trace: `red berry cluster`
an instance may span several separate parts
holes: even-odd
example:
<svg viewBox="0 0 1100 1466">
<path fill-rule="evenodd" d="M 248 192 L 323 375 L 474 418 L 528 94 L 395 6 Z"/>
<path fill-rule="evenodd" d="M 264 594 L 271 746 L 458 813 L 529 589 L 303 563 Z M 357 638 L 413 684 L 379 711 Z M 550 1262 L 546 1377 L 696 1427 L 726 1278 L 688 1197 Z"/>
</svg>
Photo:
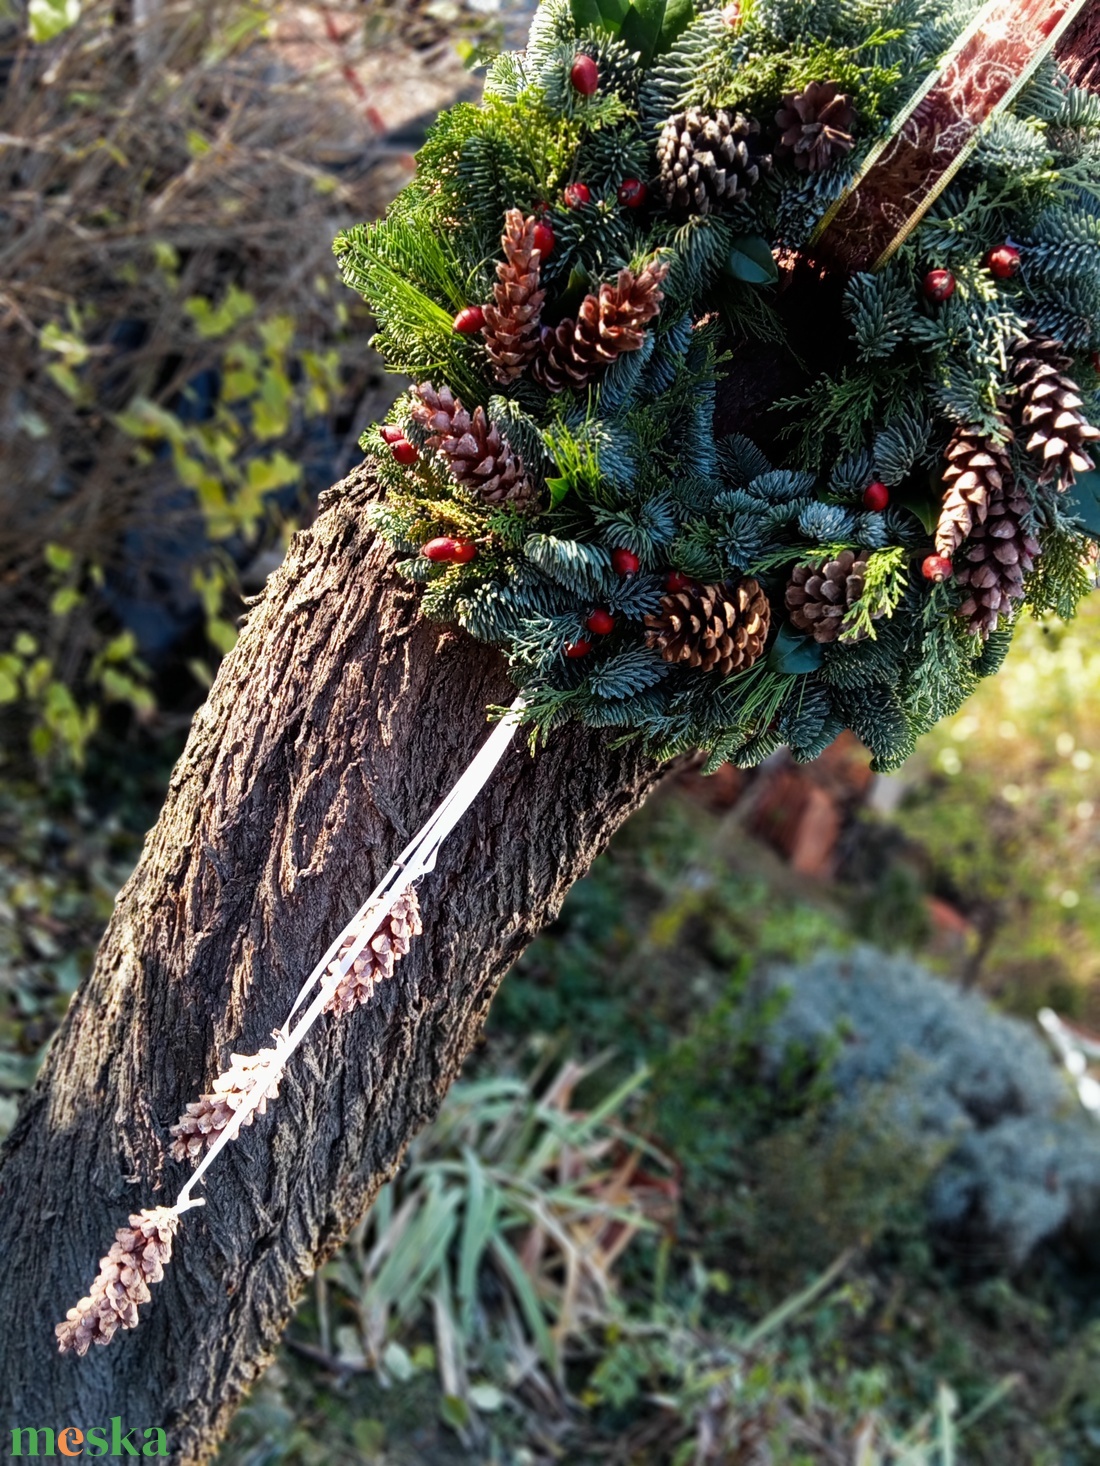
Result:
<svg viewBox="0 0 1100 1466">
<path fill-rule="evenodd" d="M 406 440 L 404 433 L 400 428 L 394 425 L 385 425 L 380 428 L 380 433 L 383 439 L 390 447 L 392 455 L 397 462 L 403 466 L 410 466 L 418 460 L 419 453 L 415 445 Z"/>
</svg>

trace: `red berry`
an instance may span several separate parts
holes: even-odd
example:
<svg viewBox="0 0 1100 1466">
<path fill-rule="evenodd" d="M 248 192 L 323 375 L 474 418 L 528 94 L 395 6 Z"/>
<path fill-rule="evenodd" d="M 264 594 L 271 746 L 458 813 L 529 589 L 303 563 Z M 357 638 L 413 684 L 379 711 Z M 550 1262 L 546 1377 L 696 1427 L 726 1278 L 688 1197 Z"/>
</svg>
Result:
<svg viewBox="0 0 1100 1466">
<path fill-rule="evenodd" d="M 611 564 L 616 573 L 623 577 L 628 577 L 637 573 L 640 567 L 639 557 L 631 550 L 624 548 L 616 548 L 611 555 Z"/>
<path fill-rule="evenodd" d="M 592 643 L 583 638 L 572 644 L 566 646 L 564 654 L 567 658 L 574 659 L 580 658 L 585 656 L 590 652 Z"/>
<path fill-rule="evenodd" d="M 1000 279 L 1008 279 L 1015 275 L 1020 267 L 1020 253 L 1013 245 L 1003 244 L 990 250 L 986 256 L 985 263 L 991 274 Z"/>
<path fill-rule="evenodd" d="M 575 56 L 571 69 L 570 78 L 574 89 L 580 94 L 587 97 L 593 95 L 597 89 L 599 80 L 599 75 L 596 63 L 590 56 L 579 54 Z"/>
<path fill-rule="evenodd" d="M 931 554 L 924 559 L 921 566 L 922 574 L 926 579 L 939 583 L 951 577 L 953 570 L 952 562 L 948 557 L 938 554 Z"/>
<path fill-rule="evenodd" d="M 578 182 L 570 184 L 563 190 L 564 202 L 569 209 L 576 208 L 589 203 L 591 199 L 591 192 L 587 185 Z"/>
<path fill-rule="evenodd" d="M 419 459 L 419 453 L 416 447 L 402 437 L 391 443 L 391 452 L 394 458 L 400 465 L 407 466 L 414 464 Z"/>
<path fill-rule="evenodd" d="M 937 302 L 946 301 L 954 292 L 956 282 L 952 272 L 946 269 L 932 269 L 925 275 L 922 284 L 923 292 L 928 299 Z"/>
<path fill-rule="evenodd" d="M 665 583 L 666 590 L 672 593 L 680 592 L 688 589 L 693 584 L 692 579 L 679 571 L 672 571 L 666 576 Z"/>
<path fill-rule="evenodd" d="M 545 260 L 552 253 L 556 238 L 550 225 L 544 222 L 540 222 L 535 225 L 533 233 L 533 246 L 540 251 L 541 260 Z"/>
<path fill-rule="evenodd" d="M 625 207 L 633 209 L 639 208 L 645 203 L 648 192 L 647 184 L 636 178 L 628 178 L 623 181 L 618 188 L 617 195 L 619 202 Z"/>
<path fill-rule="evenodd" d="M 880 512 L 889 504 L 890 496 L 888 488 L 881 481 L 875 480 L 870 483 L 864 492 L 862 499 L 864 507 L 873 512 Z"/>
<path fill-rule="evenodd" d="M 477 546 L 470 540 L 451 537 L 439 537 L 431 540 L 421 547 L 420 554 L 431 561 L 439 563 L 467 563 L 477 556 Z"/>
<path fill-rule="evenodd" d="M 395 425 L 386 424 L 380 427 L 379 431 L 384 442 L 391 445 L 404 439 L 404 433 L 402 429 Z"/>
<path fill-rule="evenodd" d="M 615 623 L 614 617 L 604 609 L 595 609 L 587 618 L 585 624 L 587 629 L 598 635 L 607 635 L 613 630 Z"/>
<path fill-rule="evenodd" d="M 477 305 L 464 307 L 454 318 L 452 325 L 455 332 L 465 335 L 471 335 L 480 331 L 484 325 L 484 313 L 482 307 Z"/>
<path fill-rule="evenodd" d="M 1100 351 L 1091 352 L 1090 361 L 1094 371 L 1100 374 Z"/>
</svg>

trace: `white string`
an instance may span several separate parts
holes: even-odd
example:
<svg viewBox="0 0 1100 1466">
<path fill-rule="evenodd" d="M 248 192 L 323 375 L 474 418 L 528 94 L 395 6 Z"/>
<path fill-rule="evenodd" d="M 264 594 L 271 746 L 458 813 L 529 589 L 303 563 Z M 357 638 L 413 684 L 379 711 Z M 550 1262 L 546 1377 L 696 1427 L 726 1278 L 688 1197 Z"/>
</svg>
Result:
<svg viewBox="0 0 1100 1466">
<path fill-rule="evenodd" d="M 277 1034 L 271 1064 L 257 1075 L 257 1079 L 177 1197 L 173 1211 L 178 1214 L 205 1201 L 190 1194 L 223 1148 L 235 1138 L 285 1068 L 287 1062 L 318 1018 L 360 953 L 378 930 L 403 893 L 419 878 L 434 870 L 439 849 L 482 790 L 510 744 L 526 702 L 518 697 L 454 786 L 325 953 L 305 981 Z M 293 1028 L 292 1019 L 319 980 L 320 988 Z M 350 944 L 340 962 L 328 970 L 330 962 L 351 937 Z"/>
</svg>

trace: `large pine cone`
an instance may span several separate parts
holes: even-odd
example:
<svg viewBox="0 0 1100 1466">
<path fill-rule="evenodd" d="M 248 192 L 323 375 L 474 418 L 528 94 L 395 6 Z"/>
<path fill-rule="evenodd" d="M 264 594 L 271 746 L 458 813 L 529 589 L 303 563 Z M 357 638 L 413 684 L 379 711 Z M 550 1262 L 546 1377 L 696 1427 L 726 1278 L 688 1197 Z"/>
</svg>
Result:
<svg viewBox="0 0 1100 1466">
<path fill-rule="evenodd" d="M 775 119 L 781 135 L 775 150 L 775 157 L 792 159 L 797 169 L 812 172 L 824 169 L 854 146 L 851 131 L 855 114 L 849 97 L 841 93 L 836 83 L 811 82 L 803 92 L 786 95 Z"/>
<path fill-rule="evenodd" d="M 1087 443 L 1100 439 L 1100 430 L 1090 424 L 1080 411 L 1083 404 L 1077 386 L 1067 372 L 1071 362 L 1058 343 L 1039 334 L 1033 334 L 1020 340 L 1013 349 L 1012 379 L 1017 391 L 1017 414 L 1026 435 L 1025 448 L 1043 460 L 1043 479 L 1057 478 L 1062 488 L 1073 485 L 1076 473 L 1090 471 L 1095 465 L 1085 448 Z"/>
<path fill-rule="evenodd" d="M 668 209 L 680 215 L 704 215 L 745 197 L 770 167 L 771 159 L 763 150 L 758 122 L 739 113 L 732 114 L 720 109 L 713 118 L 693 107 L 670 118 L 663 128 L 657 147 L 661 186 Z"/>
<path fill-rule="evenodd" d="M 584 387 L 622 354 L 640 348 L 645 339 L 644 326 L 658 314 L 664 297 L 660 285 L 670 268 L 664 263 L 652 263 L 635 276 L 629 268 L 620 271 L 615 285 L 601 284 L 598 294 L 586 295 L 575 318 L 564 318 L 556 328 L 542 328 L 541 353 L 533 367 L 533 376 L 548 391 L 557 393 L 567 387 Z"/>
<path fill-rule="evenodd" d="M 937 552 L 950 558 L 976 526 L 984 522 L 991 496 L 1011 481 L 1011 468 L 1005 448 L 972 430 L 960 427 L 954 432 L 946 450 L 947 466 L 943 473 L 944 497 L 935 537 Z"/>
<path fill-rule="evenodd" d="M 1031 506 L 1026 498 L 1011 481 L 991 494 L 984 522 L 975 527 L 961 554 L 956 557 L 955 581 L 970 591 L 959 613 L 968 620 L 970 632 L 986 637 L 997 628 L 1000 617 L 1010 615 L 1014 605 L 1024 599 L 1024 576 L 1031 571 L 1040 552 L 1039 541 L 1024 527 Z"/>
<path fill-rule="evenodd" d="M 515 453 L 496 425 L 490 422 L 480 405 L 471 415 L 447 386 L 436 390 L 430 381 L 418 385 L 413 389 L 421 400 L 411 408 L 412 417 L 430 430 L 426 445 L 437 450 L 447 460 L 451 473 L 458 483 L 473 491 L 483 503 L 493 505 L 508 503 L 522 509 L 530 506 L 535 497 L 535 490 L 527 476 L 522 458 Z"/>
<path fill-rule="evenodd" d="M 758 581 L 747 577 L 734 586 L 718 582 L 662 595 L 659 613 L 645 615 L 646 645 L 659 648 L 665 661 L 685 663 L 704 672 L 715 670 L 724 676 L 751 666 L 763 650 L 770 624 L 770 605 Z"/>
<path fill-rule="evenodd" d="M 841 636 L 844 620 L 851 608 L 862 597 L 868 561 L 868 550 L 845 550 L 835 559 L 822 566 L 798 565 L 794 567 L 785 594 L 785 601 L 792 623 L 799 631 L 811 633 L 818 643 L 832 643 Z M 864 639 L 867 634 L 865 630 L 846 633 L 844 640 L 849 643 Z"/>
<path fill-rule="evenodd" d="M 519 376 L 539 352 L 539 318 L 546 293 L 539 288 L 541 255 L 534 245 L 535 216 L 525 218 L 519 209 L 510 209 L 501 241 L 505 260 L 496 266 L 498 279 L 493 288 L 495 304 L 484 306 L 483 335 L 497 382 L 505 383 Z"/>
</svg>

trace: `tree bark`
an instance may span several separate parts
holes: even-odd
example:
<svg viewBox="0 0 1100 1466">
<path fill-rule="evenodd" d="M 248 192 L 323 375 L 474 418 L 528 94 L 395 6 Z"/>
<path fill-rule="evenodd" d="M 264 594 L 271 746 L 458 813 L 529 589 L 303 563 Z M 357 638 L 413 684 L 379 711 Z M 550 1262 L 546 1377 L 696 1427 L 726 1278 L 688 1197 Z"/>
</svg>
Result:
<svg viewBox="0 0 1100 1466">
<path fill-rule="evenodd" d="M 186 1214 L 172 1262 L 137 1328 L 81 1359 L 57 1354 L 52 1327 L 87 1290 L 116 1229 L 138 1207 L 170 1203 L 188 1170 L 167 1155 L 167 1129 L 235 1052 L 256 1052 L 282 1019 L 305 974 L 488 735 L 486 708 L 512 699 L 503 658 L 487 647 L 417 616 L 417 595 L 394 575 L 364 516 L 374 488 L 361 469 L 329 495 L 313 528 L 297 536 L 222 668 L 172 777 L 164 808 L 110 921 L 93 973 L 77 994 L 8 1144 L 0 1175 L 0 1255 L 3 1259 L 0 1383 L 4 1425 L 101 1426 L 120 1414 L 125 1426 L 165 1428 L 175 1463 L 209 1458 L 241 1396 L 272 1356 L 296 1299 L 315 1268 L 333 1252 L 394 1172 L 411 1137 L 433 1116 L 479 1033 L 499 980 L 661 772 L 633 746 L 612 749 L 610 737 L 565 727 L 533 758 L 521 734 L 421 888 L 426 930 L 371 1004 L 342 1020 L 324 1018 L 291 1063 L 276 1104 L 235 1142 L 210 1174 L 205 1208 Z"/>
</svg>

